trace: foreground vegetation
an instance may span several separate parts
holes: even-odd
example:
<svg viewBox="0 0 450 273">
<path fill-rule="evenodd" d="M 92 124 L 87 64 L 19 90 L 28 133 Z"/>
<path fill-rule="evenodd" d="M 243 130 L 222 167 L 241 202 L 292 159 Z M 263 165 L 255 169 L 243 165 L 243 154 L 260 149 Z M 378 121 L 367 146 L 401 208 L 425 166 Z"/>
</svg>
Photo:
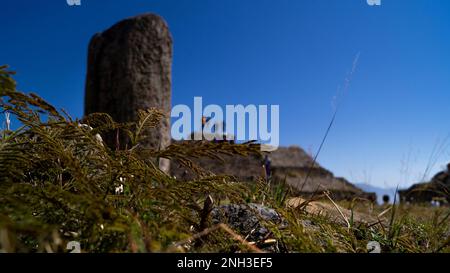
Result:
<svg viewBox="0 0 450 273">
<path fill-rule="evenodd" d="M 286 204 L 291 197 L 284 185 L 274 185 L 265 179 L 253 184 L 241 183 L 232 177 L 209 174 L 190 161 L 189 157 L 208 156 L 218 158 L 222 154 L 248 154 L 259 152 L 259 146 L 253 143 L 240 144 L 198 142 L 194 145 L 174 144 L 163 150 L 143 149 L 139 144 L 146 139 L 147 129 L 157 126 L 161 113 L 154 109 L 141 112 L 139 120 L 134 123 L 118 124 L 105 114 L 93 114 L 81 120 L 74 120 L 62 110 L 58 110 L 36 95 L 18 92 L 11 73 L 0 67 L 0 107 L 17 118 L 23 126 L 14 130 L 5 129 L 0 134 L 0 250 L 4 252 L 68 252 L 66 245 L 72 241 L 80 242 L 82 252 L 253 252 L 266 251 L 289 252 L 367 252 L 367 245 L 371 240 L 380 243 L 383 252 L 450 252 L 450 228 L 449 209 L 411 206 L 376 207 L 366 201 L 358 201 L 336 204 L 330 196 L 325 202 L 331 209 L 315 213 L 308 210 L 311 199 L 294 206 Z M 286 225 L 260 220 L 271 232 L 269 238 L 255 242 L 248 241 L 246 234 L 225 224 L 212 225 L 209 213 L 212 207 L 223 203 L 236 204 L 261 203 L 276 210 L 285 221 Z M 181 182 L 158 169 L 157 163 L 160 158 L 173 159 L 200 174 L 200 179 Z M 103 144 L 97 134 L 119 131 L 128 133 L 132 145 L 124 150 L 112 149 Z M 376 221 L 363 221 L 366 215 Z M 362 219 L 357 219 L 356 215 L 362 215 Z"/>
</svg>

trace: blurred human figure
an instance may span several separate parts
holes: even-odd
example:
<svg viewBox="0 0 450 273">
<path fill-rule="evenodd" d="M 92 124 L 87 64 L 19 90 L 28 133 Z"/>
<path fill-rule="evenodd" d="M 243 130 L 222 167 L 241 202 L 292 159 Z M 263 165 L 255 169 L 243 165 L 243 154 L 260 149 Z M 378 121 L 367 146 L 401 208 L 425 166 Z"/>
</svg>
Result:
<svg viewBox="0 0 450 273">
<path fill-rule="evenodd" d="M 264 162 L 263 166 L 265 170 L 265 174 L 267 179 L 269 179 L 271 176 L 271 161 L 269 157 L 267 156 L 269 155 L 265 155 L 264 160 Z"/>
<path fill-rule="evenodd" d="M 383 200 L 383 204 L 385 205 L 389 204 L 390 200 L 390 199 L 389 195 L 383 195 L 382 200 Z"/>
</svg>

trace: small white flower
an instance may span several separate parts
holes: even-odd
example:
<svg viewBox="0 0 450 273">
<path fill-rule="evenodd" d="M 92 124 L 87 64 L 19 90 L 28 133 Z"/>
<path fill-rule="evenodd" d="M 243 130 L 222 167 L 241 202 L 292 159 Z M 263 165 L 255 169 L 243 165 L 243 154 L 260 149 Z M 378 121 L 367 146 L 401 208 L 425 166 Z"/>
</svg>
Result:
<svg viewBox="0 0 450 273">
<path fill-rule="evenodd" d="M 123 184 L 121 184 L 121 185 L 115 188 L 115 192 L 116 194 L 120 194 L 123 193 Z"/>
<path fill-rule="evenodd" d="M 100 144 L 101 145 L 103 146 L 103 140 L 101 136 L 99 135 L 101 134 L 97 134 L 96 133 L 95 138 Z"/>
<path fill-rule="evenodd" d="M 100 134 L 97 134 L 94 136 L 97 141 L 98 143 L 99 141 L 99 144 L 103 146 L 103 140 Z M 82 128 L 86 128 L 90 131 L 94 129 L 90 126 L 86 124 L 79 123 L 78 126 Z"/>
</svg>

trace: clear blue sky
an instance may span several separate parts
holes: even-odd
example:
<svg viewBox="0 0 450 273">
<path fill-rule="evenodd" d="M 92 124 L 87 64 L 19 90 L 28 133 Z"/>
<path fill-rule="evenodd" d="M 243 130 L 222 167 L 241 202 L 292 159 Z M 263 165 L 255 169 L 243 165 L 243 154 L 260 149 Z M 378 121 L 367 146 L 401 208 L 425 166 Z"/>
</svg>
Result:
<svg viewBox="0 0 450 273">
<path fill-rule="evenodd" d="M 10 65 L 16 72 L 20 90 L 36 92 L 55 105 L 65 108 L 76 118 L 82 115 L 86 67 L 87 45 L 92 35 L 107 28 L 121 19 L 146 12 L 156 12 L 167 20 L 174 39 L 173 92 L 172 104 L 192 104 L 193 96 L 202 96 L 205 104 L 280 104 L 281 145 L 299 145 L 308 150 L 316 151 L 333 112 L 332 101 L 338 85 L 342 85 L 356 54 L 361 53 L 358 66 L 333 128 L 318 161 L 337 175 L 344 176 L 354 182 L 369 182 L 375 185 L 408 186 L 423 174 L 434 144 L 450 133 L 450 0 L 383 0 L 380 7 L 369 7 L 365 0 L 269 0 L 81 0 L 81 7 L 69 7 L 64 0 L 31 1 L 27 0 L 2 1 L 0 8 L 0 22 L 2 26 L 0 46 L 0 63 Z M 450 157 L 447 149 L 431 173 L 439 170 Z M 402 173 L 402 163 L 410 170 Z"/>
</svg>

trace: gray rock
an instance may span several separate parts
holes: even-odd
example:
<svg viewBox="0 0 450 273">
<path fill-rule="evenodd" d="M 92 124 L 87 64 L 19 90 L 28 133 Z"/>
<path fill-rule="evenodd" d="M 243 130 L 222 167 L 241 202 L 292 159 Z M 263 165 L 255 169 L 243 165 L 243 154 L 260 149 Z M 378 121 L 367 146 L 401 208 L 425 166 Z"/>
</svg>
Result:
<svg viewBox="0 0 450 273">
<path fill-rule="evenodd" d="M 88 59 L 88 64 L 85 95 L 85 114 L 97 112 L 109 113 L 117 122 L 127 122 L 137 120 L 137 111 L 155 107 L 163 111 L 166 115 L 157 129 L 146 132 L 150 137 L 144 146 L 157 149 L 165 147 L 170 144 L 171 75 L 172 53 L 172 38 L 167 25 L 161 17 L 153 14 L 146 14 L 122 20 L 102 33 L 95 34 L 90 41 Z M 103 137 L 105 141 L 110 147 L 116 148 L 116 133 L 112 133 Z M 120 149 L 130 144 L 127 136 L 123 133 L 119 135 Z"/>
<path fill-rule="evenodd" d="M 268 222 L 279 225 L 279 228 L 283 228 L 286 226 L 286 222 L 281 217 L 275 210 L 258 204 L 247 204 L 249 205 L 241 204 L 229 204 L 227 205 L 223 205 L 213 209 L 211 213 L 211 216 L 213 224 L 224 223 L 228 225 L 233 229 L 238 232 L 249 241 L 260 242 L 268 238 L 271 234 L 269 229 L 264 224 L 264 222 Z"/>
</svg>

